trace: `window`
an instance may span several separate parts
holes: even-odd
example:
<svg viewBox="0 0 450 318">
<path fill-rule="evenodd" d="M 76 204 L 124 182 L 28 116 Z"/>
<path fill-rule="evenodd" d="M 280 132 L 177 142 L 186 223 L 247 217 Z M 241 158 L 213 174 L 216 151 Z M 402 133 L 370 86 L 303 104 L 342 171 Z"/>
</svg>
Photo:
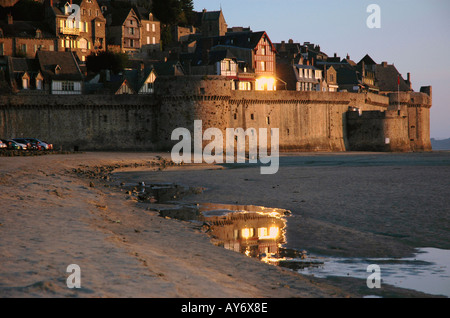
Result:
<svg viewBox="0 0 450 318">
<path fill-rule="evenodd" d="M 134 47 L 134 40 L 132 39 L 130 39 L 130 40 L 129 44 L 130 42 L 130 47 Z"/>
<path fill-rule="evenodd" d="M 267 47 L 263 46 L 261 48 L 261 55 L 266 55 L 266 48 Z"/>
<path fill-rule="evenodd" d="M 261 61 L 260 64 L 260 70 L 262 71 L 266 71 L 266 62 L 265 61 Z"/>
<path fill-rule="evenodd" d="M 129 29 L 129 33 L 130 35 L 134 35 L 135 33 L 134 28 L 130 27 Z"/>
<path fill-rule="evenodd" d="M 150 38 L 151 37 L 147 36 L 147 44 L 150 44 Z"/>
<path fill-rule="evenodd" d="M 152 44 L 156 44 L 156 38 L 154 37 L 152 37 Z"/>
<path fill-rule="evenodd" d="M 268 115 L 266 118 L 266 124 L 269 125 L 270 125 L 270 118 Z"/>
<path fill-rule="evenodd" d="M 28 79 L 26 78 L 22 78 L 22 83 L 23 89 L 28 89 L 29 87 L 28 83 Z"/>
<path fill-rule="evenodd" d="M 62 91 L 74 91 L 74 83 L 72 82 L 62 82 Z"/>
<path fill-rule="evenodd" d="M 4 43 L 0 43 L 0 55 L 4 55 Z"/>
<path fill-rule="evenodd" d="M 146 31 L 150 31 L 150 27 L 149 29 L 150 24 L 146 24 Z"/>
<path fill-rule="evenodd" d="M 36 89 L 38 90 L 42 90 L 43 88 L 43 81 L 40 79 L 36 79 Z"/>
<path fill-rule="evenodd" d="M 254 120 L 254 114 L 251 114 L 250 118 L 251 116 L 251 120 Z"/>
<path fill-rule="evenodd" d="M 152 24 L 152 32 L 155 32 L 155 24 Z"/>
<path fill-rule="evenodd" d="M 26 44 L 22 44 L 21 47 L 21 52 L 25 54 L 27 53 L 27 45 Z"/>
</svg>

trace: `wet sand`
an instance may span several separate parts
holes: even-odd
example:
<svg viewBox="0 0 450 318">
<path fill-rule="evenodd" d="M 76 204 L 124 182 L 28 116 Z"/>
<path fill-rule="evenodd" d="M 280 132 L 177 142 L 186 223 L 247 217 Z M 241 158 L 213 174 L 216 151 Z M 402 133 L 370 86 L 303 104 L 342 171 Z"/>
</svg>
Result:
<svg viewBox="0 0 450 318">
<path fill-rule="evenodd" d="M 112 171 L 129 171 L 112 175 L 135 182 L 173 182 L 195 187 L 205 187 L 206 191 L 182 199 L 186 201 L 260 205 L 292 210 L 288 221 L 287 244 L 314 252 L 347 256 L 409 256 L 416 247 L 430 247 L 449 248 L 449 208 L 447 204 L 450 193 L 448 182 L 450 175 L 449 154 L 438 154 L 423 165 L 414 160 L 408 164 L 403 157 L 393 157 L 393 162 L 380 165 L 315 162 L 317 155 L 302 154 L 302 158 L 309 158 L 303 164 L 284 162 L 275 176 L 260 175 L 258 167 L 230 169 L 213 166 L 176 166 L 160 171 L 154 164 L 158 155 L 169 159 L 169 154 L 141 153 L 85 153 L 81 154 L 29 157 L 0 158 L 0 181 L 2 206 L 0 217 L 0 297 L 236 297 L 262 298 L 267 297 L 356 297 L 377 294 L 383 296 L 418 297 L 427 295 L 384 285 L 382 290 L 369 290 L 363 280 L 329 280 L 303 276 L 286 269 L 266 264 L 211 244 L 210 239 L 197 224 L 159 217 L 157 213 L 141 208 L 133 197 L 114 187 L 109 177 Z M 81 269 L 81 289 L 69 289 L 66 285 L 66 267 L 77 263 Z M 347 154 L 325 154 L 319 158 L 353 158 Z M 396 156 L 361 154 L 363 160 Z M 106 169 L 93 169 L 102 166 Z"/>
</svg>

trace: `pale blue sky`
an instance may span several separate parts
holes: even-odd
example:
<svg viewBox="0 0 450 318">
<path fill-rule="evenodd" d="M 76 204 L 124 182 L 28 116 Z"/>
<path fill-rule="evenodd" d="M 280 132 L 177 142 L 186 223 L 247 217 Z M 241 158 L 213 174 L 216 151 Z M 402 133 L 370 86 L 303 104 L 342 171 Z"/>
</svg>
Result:
<svg viewBox="0 0 450 318">
<path fill-rule="evenodd" d="M 418 92 L 421 86 L 433 85 L 433 106 L 431 110 L 431 138 L 450 138 L 450 60 L 450 0 L 323 0 L 319 1 L 301 0 L 194 0 L 195 11 L 200 11 L 204 8 L 210 11 L 222 9 L 228 26 L 250 26 L 253 31 L 266 31 L 273 42 L 292 39 L 296 42 L 309 42 L 320 45 L 322 51 L 329 55 L 336 53 L 343 58 L 348 54 L 356 63 L 367 53 L 378 63 L 385 61 L 395 65 L 404 78 L 410 71 L 413 89 Z M 369 29 L 365 23 L 370 14 L 365 11 L 370 4 L 378 4 L 381 9 L 381 29 Z"/>
</svg>

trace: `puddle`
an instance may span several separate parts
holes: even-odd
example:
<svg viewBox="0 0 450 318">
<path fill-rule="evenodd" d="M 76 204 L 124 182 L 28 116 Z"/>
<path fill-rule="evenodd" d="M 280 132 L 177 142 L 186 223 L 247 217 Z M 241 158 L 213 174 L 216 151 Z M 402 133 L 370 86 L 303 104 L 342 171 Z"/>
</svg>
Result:
<svg viewBox="0 0 450 318">
<path fill-rule="evenodd" d="M 285 267 L 305 275 L 313 275 L 320 278 L 335 276 L 360 278 L 366 280 L 372 272 L 367 272 L 367 267 L 372 264 L 380 266 L 381 283 L 415 290 L 434 295 L 442 295 L 450 297 L 450 250 L 446 250 L 434 248 L 420 248 L 412 258 L 344 258 L 315 255 L 310 255 L 304 250 L 287 249 L 282 246 L 286 243 L 286 225 L 291 211 L 282 209 L 250 205 L 234 205 L 205 203 L 195 204 L 181 203 L 176 200 L 181 200 L 184 196 L 203 192 L 205 188 L 190 188 L 170 183 L 144 184 L 121 184 L 130 194 L 136 196 L 140 202 L 149 203 L 150 208 L 155 203 L 166 204 L 155 209 L 163 217 L 168 217 L 198 223 L 211 237 L 212 241 L 215 245 L 247 255 L 273 265 Z"/>
<path fill-rule="evenodd" d="M 434 248 L 420 248 L 414 256 L 409 258 L 349 258 L 319 257 L 323 262 L 323 266 L 305 268 L 298 270 L 299 273 L 324 278 L 332 276 L 349 277 L 361 278 L 366 280 L 371 273 L 367 273 L 367 266 L 374 264 L 380 266 L 381 284 L 385 283 L 393 286 L 415 290 L 434 295 L 442 295 L 450 297 L 450 250 Z"/>
</svg>

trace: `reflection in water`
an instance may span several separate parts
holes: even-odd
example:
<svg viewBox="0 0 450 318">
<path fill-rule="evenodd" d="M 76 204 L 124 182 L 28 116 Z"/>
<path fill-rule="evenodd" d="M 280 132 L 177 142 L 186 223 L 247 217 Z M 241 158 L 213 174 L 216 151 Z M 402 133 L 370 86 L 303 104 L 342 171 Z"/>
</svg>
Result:
<svg viewBox="0 0 450 318">
<path fill-rule="evenodd" d="M 261 259 L 270 255 L 278 255 L 280 246 L 285 243 L 285 232 L 286 222 L 285 218 L 291 212 L 281 209 L 274 209 L 256 206 L 221 205 L 211 204 L 200 204 L 199 209 L 202 216 L 205 226 L 209 228 L 214 243 L 227 249 L 242 253 L 251 257 L 256 257 Z"/>
<path fill-rule="evenodd" d="M 287 210 L 250 205 L 232 205 L 203 203 L 192 205 L 180 205 L 160 210 L 160 215 L 188 221 L 193 220 L 202 222 L 204 230 L 211 236 L 214 244 L 230 250 L 242 253 L 250 257 L 257 258 L 266 263 L 286 267 L 295 270 L 324 264 L 316 258 L 307 257 L 306 251 L 298 251 L 282 247 L 286 242 L 285 235 L 287 218 L 291 212 Z"/>
<path fill-rule="evenodd" d="M 368 264 L 378 264 L 381 269 L 382 282 L 402 287 L 413 289 L 433 294 L 450 296 L 450 250 L 420 249 L 413 259 L 375 259 L 337 258 L 322 256 L 308 256 L 305 251 L 283 248 L 282 245 L 286 243 L 285 235 L 287 218 L 290 214 L 288 210 L 249 205 L 204 204 L 184 204 L 172 201 L 194 193 L 201 193 L 204 188 L 192 188 L 171 184 L 156 184 L 148 185 L 141 183 L 137 186 L 133 185 L 124 186 L 130 194 L 134 194 L 141 202 L 154 203 L 166 203 L 165 207 L 158 210 L 162 217 L 170 217 L 182 220 L 200 222 L 215 244 L 274 265 L 283 266 L 307 275 L 313 275 L 317 277 L 342 276 L 358 277 L 364 279 L 368 277 L 367 268 Z"/>
</svg>

